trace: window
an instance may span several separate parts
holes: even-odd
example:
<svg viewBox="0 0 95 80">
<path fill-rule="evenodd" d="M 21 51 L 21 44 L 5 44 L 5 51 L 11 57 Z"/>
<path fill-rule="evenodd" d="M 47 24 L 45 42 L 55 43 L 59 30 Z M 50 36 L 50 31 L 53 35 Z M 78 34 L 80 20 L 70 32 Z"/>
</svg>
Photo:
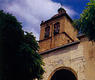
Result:
<svg viewBox="0 0 95 80">
<path fill-rule="evenodd" d="M 54 35 L 58 34 L 60 29 L 60 25 L 58 21 L 57 23 L 54 24 Z"/>
<path fill-rule="evenodd" d="M 45 28 L 45 38 L 48 38 L 50 33 L 50 26 L 49 26 Z"/>
</svg>

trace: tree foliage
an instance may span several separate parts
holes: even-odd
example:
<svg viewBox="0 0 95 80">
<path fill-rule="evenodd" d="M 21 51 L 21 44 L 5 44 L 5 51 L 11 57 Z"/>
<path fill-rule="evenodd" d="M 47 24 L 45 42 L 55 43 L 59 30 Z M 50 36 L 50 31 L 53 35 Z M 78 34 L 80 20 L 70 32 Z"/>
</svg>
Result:
<svg viewBox="0 0 95 80">
<path fill-rule="evenodd" d="M 25 32 L 27 33 L 25 34 L 23 33 L 26 33 L 22 30 L 22 26 L 21 23 L 19 23 L 15 17 L 8 13 L 4 13 L 3 11 L 0 11 L 0 76 L 1 80 L 30 80 L 30 79 L 32 80 L 36 78 L 41 79 L 42 77 L 43 72 L 44 74 L 44 69 L 42 67 L 43 64 L 41 56 L 38 53 L 38 49 L 39 47 L 36 40 L 35 39 L 35 38 L 32 33 Z"/>
<path fill-rule="evenodd" d="M 22 56 L 18 59 L 21 59 L 17 61 L 22 61 L 23 62 L 24 60 L 24 63 L 22 63 L 23 67 L 24 65 L 25 67 L 24 66 L 22 71 L 26 70 L 25 71 L 24 73 L 26 73 L 21 76 L 26 76 L 26 79 L 30 78 L 28 79 L 30 80 L 31 79 L 35 79 L 35 78 L 39 79 L 42 78 L 42 73 L 43 75 L 44 71 L 41 65 L 45 64 L 42 62 L 42 58 L 41 57 L 38 53 L 38 49 L 39 47 L 36 41 L 34 35 L 33 37 L 32 33 L 29 33 L 27 31 L 25 36 L 24 34 L 24 39 L 21 45 L 20 46 L 19 52 L 20 54 L 18 55 Z"/>
<path fill-rule="evenodd" d="M 79 31 L 81 31 L 81 33 L 85 34 L 89 39 L 90 40 L 95 41 L 95 0 L 90 0 L 89 4 L 88 2 L 87 5 L 83 11 L 81 15 L 80 13 L 80 18 L 76 20 L 74 20 L 74 24 L 75 28 Z"/>
</svg>

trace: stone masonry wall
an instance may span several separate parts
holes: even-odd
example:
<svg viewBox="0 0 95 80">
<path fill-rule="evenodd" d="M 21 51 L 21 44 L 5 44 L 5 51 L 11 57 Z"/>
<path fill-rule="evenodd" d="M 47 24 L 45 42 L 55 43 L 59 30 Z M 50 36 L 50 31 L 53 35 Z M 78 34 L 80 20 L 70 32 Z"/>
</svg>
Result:
<svg viewBox="0 0 95 80">
<path fill-rule="evenodd" d="M 77 80 L 86 80 L 85 73 L 84 75 L 85 71 L 84 73 L 85 69 L 85 65 L 86 63 L 83 53 L 83 46 L 79 44 L 75 44 L 77 45 L 74 45 L 70 47 L 65 48 L 58 50 L 45 54 L 42 55 L 43 59 L 43 60 L 45 64 L 44 68 L 46 72 L 45 73 L 43 76 L 44 76 L 43 80 L 50 80 L 50 78 L 52 77 L 52 73 L 58 68 L 61 67 L 65 68 L 63 67 L 71 68 L 73 73 L 74 70 L 75 73 L 73 74 L 76 74 Z"/>
</svg>

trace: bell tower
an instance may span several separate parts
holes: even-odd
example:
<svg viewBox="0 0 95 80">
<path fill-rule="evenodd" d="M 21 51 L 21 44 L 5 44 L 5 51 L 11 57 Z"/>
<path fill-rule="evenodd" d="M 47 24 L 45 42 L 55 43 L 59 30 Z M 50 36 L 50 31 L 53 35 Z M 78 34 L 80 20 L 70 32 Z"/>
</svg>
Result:
<svg viewBox="0 0 95 80">
<path fill-rule="evenodd" d="M 42 21 L 41 25 L 39 26 L 41 26 L 40 29 L 40 36 L 39 45 L 40 47 L 39 52 L 43 52 L 54 48 L 59 47 L 64 45 L 75 41 L 78 40 L 76 36 L 77 35 L 77 31 L 75 30 L 74 29 L 72 25 L 72 20 L 68 15 L 65 10 L 66 9 L 60 8 L 58 9 L 58 13 L 52 17 L 48 20 L 44 22 Z"/>
</svg>

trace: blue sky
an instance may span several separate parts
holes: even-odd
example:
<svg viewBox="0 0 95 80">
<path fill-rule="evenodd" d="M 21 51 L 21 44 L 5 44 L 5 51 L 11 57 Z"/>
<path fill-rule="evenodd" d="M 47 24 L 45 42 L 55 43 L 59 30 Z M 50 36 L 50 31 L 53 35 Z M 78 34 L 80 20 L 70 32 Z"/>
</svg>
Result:
<svg viewBox="0 0 95 80">
<path fill-rule="evenodd" d="M 52 1 L 60 3 L 63 5 L 70 6 L 73 10 L 79 14 L 81 14 L 83 10 L 83 8 L 84 10 L 87 2 L 88 4 L 89 0 L 52 0 Z M 72 18 L 74 19 L 79 18 L 79 15 L 76 15 Z"/>
<path fill-rule="evenodd" d="M 38 41 L 39 37 L 40 29 L 40 24 L 43 19 L 44 21 L 50 18 L 54 15 L 58 13 L 57 12 L 58 8 L 63 7 L 72 19 L 74 19 L 79 18 L 80 12 L 81 14 L 83 10 L 86 5 L 86 3 L 90 0 L 0 0 L 0 10 L 2 10 L 2 9 L 6 12 L 8 12 L 14 15 L 19 21 L 20 22 L 22 22 L 23 30 L 30 32 L 34 32 L 33 33 L 36 37 Z"/>
</svg>

